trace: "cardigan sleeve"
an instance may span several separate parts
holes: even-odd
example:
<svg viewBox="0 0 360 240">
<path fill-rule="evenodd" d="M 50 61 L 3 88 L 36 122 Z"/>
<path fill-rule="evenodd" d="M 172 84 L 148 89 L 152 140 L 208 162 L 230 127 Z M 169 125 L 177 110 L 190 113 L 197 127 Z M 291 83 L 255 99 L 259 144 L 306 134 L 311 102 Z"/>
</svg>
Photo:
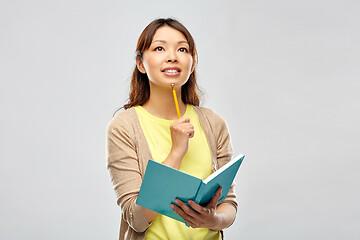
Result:
<svg viewBox="0 0 360 240">
<path fill-rule="evenodd" d="M 231 160 L 232 158 L 233 153 L 232 144 L 231 144 L 229 131 L 226 123 L 224 119 L 219 115 L 215 114 L 215 129 L 216 141 L 217 161 L 220 167 L 221 167 Z M 222 203 L 229 203 L 233 205 L 236 211 L 237 211 L 237 207 L 238 205 L 236 200 L 235 187 L 235 181 L 231 186 L 227 196 Z"/>
<path fill-rule="evenodd" d="M 133 138 L 134 134 L 128 119 L 122 119 L 118 116 L 112 119 L 108 125 L 107 130 L 107 165 L 117 198 L 117 204 L 121 206 L 122 217 L 129 225 L 132 228 L 137 232 L 144 232 L 150 225 L 145 218 L 142 207 L 136 204 L 136 200 L 142 183 L 142 178 L 139 166 L 139 159 L 137 153 L 136 146 Z"/>
</svg>

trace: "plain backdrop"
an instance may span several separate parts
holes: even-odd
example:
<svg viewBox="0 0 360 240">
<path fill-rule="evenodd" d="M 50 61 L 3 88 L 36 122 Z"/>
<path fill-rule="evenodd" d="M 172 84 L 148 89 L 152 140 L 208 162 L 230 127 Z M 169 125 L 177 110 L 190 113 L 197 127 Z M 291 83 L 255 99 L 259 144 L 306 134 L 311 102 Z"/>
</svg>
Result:
<svg viewBox="0 0 360 240">
<path fill-rule="evenodd" d="M 211 108 L 225 118 L 230 129 L 235 154 L 243 153 L 247 156 L 236 179 L 239 206 L 236 222 L 224 232 L 227 239 L 261 240 L 266 239 L 360 239 L 360 173 L 360 126 L 360 89 L 359 68 L 360 58 L 359 1 L 310 0 L 298 1 L 273 0 L 205 1 L 183 1 L 45 0 L 0 0 L 0 203 L 0 239 L 9 240 L 117 239 L 120 219 L 120 212 L 106 167 L 105 148 L 105 129 L 114 111 L 125 103 L 129 89 L 130 77 L 134 64 L 136 41 L 147 24 L 158 17 L 173 17 L 181 21 L 191 32 L 196 42 L 199 55 L 198 73 L 200 86 L 205 92 L 203 106 Z"/>
</svg>

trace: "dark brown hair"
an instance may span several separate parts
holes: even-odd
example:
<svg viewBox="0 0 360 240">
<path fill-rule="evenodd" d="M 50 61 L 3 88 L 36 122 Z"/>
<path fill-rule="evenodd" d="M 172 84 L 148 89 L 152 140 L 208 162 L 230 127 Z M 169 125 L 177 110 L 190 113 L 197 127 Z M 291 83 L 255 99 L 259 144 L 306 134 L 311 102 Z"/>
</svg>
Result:
<svg viewBox="0 0 360 240">
<path fill-rule="evenodd" d="M 137 43 L 136 52 L 136 60 L 142 60 L 143 54 L 145 51 L 149 49 L 157 29 L 164 26 L 168 26 L 181 32 L 185 37 L 189 44 L 189 51 L 192 56 L 193 60 L 193 66 L 194 70 L 189 77 L 188 81 L 182 86 L 181 91 L 181 98 L 184 103 L 199 106 L 200 102 L 198 94 L 200 91 L 196 81 L 196 73 L 195 68 L 197 61 L 197 53 L 195 43 L 193 38 L 188 30 L 178 21 L 174 19 L 170 18 L 161 18 L 153 21 L 144 29 L 139 38 Z M 128 102 L 121 108 L 127 109 L 134 106 L 143 104 L 149 99 L 150 95 L 150 88 L 149 81 L 147 75 L 142 73 L 138 69 L 136 65 L 132 75 L 130 87 L 130 92 Z"/>
</svg>

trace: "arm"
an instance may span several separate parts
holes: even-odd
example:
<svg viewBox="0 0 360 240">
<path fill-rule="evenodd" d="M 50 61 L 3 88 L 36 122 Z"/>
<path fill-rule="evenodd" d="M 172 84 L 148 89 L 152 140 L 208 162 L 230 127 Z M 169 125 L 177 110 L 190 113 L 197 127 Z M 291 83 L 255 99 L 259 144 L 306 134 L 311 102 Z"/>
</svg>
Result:
<svg viewBox="0 0 360 240">
<path fill-rule="evenodd" d="M 215 121 L 214 125 L 216 126 L 214 132 L 216 136 L 216 152 L 217 156 L 218 168 L 222 167 L 224 165 L 231 160 L 231 159 L 233 155 L 233 151 L 231 142 L 230 135 L 227 125 L 224 119 L 220 116 L 216 114 L 215 115 Z M 226 198 L 224 199 L 220 205 L 227 203 L 227 204 L 231 204 L 235 210 L 235 214 L 237 211 L 237 207 L 238 205 L 236 200 L 235 187 L 235 183 L 233 183 L 230 188 Z"/>
<path fill-rule="evenodd" d="M 179 169 L 182 160 L 188 149 L 188 145 L 189 139 L 194 136 L 194 127 L 190 122 L 190 118 L 181 118 L 173 123 L 170 127 L 172 143 L 172 147 L 169 154 L 166 159 L 162 162 L 163 164 L 176 169 Z M 150 224 L 153 220 L 157 215 L 157 213 L 143 207 L 143 211 L 146 219 Z"/>
<path fill-rule="evenodd" d="M 179 214 L 191 227 L 206 227 L 213 230 L 220 230 L 231 226 L 235 219 L 237 210 L 236 196 L 234 190 L 234 185 L 233 183 L 226 198 L 221 204 L 216 207 L 216 204 L 221 195 L 216 194 L 205 208 L 190 201 L 189 204 L 196 212 L 187 207 L 183 202 L 179 201 L 175 202 L 180 206 L 172 206 L 175 212 Z M 232 159 L 232 148 L 230 140 L 230 137 L 226 123 L 220 116 L 215 114 L 215 117 L 210 121 L 214 130 L 213 133 L 215 137 L 216 152 L 218 167 L 222 166 Z"/>
<path fill-rule="evenodd" d="M 172 142 L 172 146 L 169 154 L 166 159 L 162 162 L 163 164 L 176 169 L 179 169 L 182 160 L 184 156 L 188 150 L 189 139 L 193 137 L 194 135 L 194 126 L 190 123 L 190 119 L 188 118 L 180 118 L 175 122 L 170 125 L 171 138 Z"/>
<path fill-rule="evenodd" d="M 122 217 L 129 225 L 132 228 L 137 232 L 144 232 L 149 227 L 149 223 L 147 220 L 150 214 L 141 207 L 135 204 L 140 188 L 142 182 L 142 178 L 139 167 L 139 159 L 137 155 L 135 144 L 132 137 L 133 134 L 130 125 L 118 118 L 113 118 L 109 124 L 107 130 L 107 165 L 117 197 L 117 204 L 120 205 L 122 213 Z"/>
<path fill-rule="evenodd" d="M 217 224 L 213 225 L 215 226 L 209 229 L 216 231 L 219 231 L 226 228 L 230 227 L 234 221 L 236 216 L 236 211 L 235 207 L 231 204 L 227 203 L 222 203 L 217 207 L 216 212 L 218 218 L 217 223 Z"/>
<path fill-rule="evenodd" d="M 137 232 L 143 232 L 148 228 L 153 219 L 159 214 L 148 209 L 136 205 L 136 201 L 142 182 L 142 178 L 139 167 L 139 158 L 136 152 L 136 147 L 132 137 L 134 134 L 129 123 L 117 117 L 112 119 L 107 128 L 107 149 L 108 167 L 110 174 L 118 200 L 117 202 L 121 208 L 124 220 Z M 175 122 L 170 128 L 173 145 L 170 153 L 163 163 L 171 167 L 178 169 L 182 159 L 187 151 L 189 138 L 194 137 L 194 130 L 189 118 L 182 118 Z"/>
</svg>

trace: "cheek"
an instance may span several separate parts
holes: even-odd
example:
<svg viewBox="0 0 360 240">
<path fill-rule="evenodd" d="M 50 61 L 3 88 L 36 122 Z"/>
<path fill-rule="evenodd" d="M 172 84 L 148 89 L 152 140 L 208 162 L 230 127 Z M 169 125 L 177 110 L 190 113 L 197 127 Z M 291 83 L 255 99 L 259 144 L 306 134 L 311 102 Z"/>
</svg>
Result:
<svg viewBox="0 0 360 240">
<path fill-rule="evenodd" d="M 159 62 L 158 58 L 157 58 L 153 56 L 146 56 L 148 57 L 144 58 L 144 66 L 148 72 L 149 71 L 151 70 L 151 69 L 159 66 Z"/>
<path fill-rule="evenodd" d="M 192 71 L 195 64 L 195 63 L 192 57 L 190 57 L 189 64 L 189 71 Z"/>
<path fill-rule="evenodd" d="M 185 64 L 187 68 L 187 69 L 191 70 L 191 68 L 193 64 L 193 60 L 192 56 L 187 55 L 189 56 L 184 56 L 183 62 L 187 64 Z"/>
</svg>

